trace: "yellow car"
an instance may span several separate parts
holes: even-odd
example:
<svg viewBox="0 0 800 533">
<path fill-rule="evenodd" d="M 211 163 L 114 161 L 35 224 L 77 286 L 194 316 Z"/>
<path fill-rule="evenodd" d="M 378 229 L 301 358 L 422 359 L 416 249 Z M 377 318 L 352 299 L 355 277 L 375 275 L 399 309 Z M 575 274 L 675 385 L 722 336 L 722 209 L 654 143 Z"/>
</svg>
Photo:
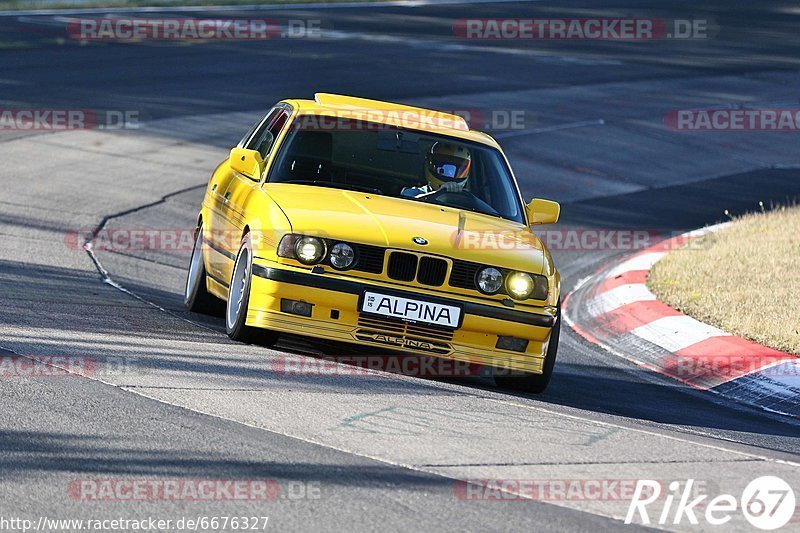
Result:
<svg viewBox="0 0 800 533">
<path fill-rule="evenodd" d="M 213 172 L 200 211 L 185 292 L 185 305 L 194 312 L 211 312 L 219 298 L 226 301 L 225 319 L 228 336 L 238 341 L 275 343 L 279 331 L 445 358 L 492 367 L 497 385 L 541 393 L 549 383 L 556 356 L 560 325 L 560 277 L 547 250 L 530 226 L 557 222 L 561 208 L 557 203 L 535 198 L 526 206 L 506 158 L 496 141 L 487 134 L 471 130 L 461 117 L 436 111 L 346 96 L 318 93 L 313 100 L 284 100 L 275 105 Z"/>
</svg>

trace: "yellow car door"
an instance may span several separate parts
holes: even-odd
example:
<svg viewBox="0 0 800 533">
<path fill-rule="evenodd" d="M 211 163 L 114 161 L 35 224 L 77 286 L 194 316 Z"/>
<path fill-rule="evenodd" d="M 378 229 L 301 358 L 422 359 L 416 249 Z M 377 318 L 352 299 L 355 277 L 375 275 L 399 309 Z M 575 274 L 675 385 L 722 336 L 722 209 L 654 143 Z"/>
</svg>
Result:
<svg viewBox="0 0 800 533">
<path fill-rule="evenodd" d="M 222 195 L 221 223 L 229 253 L 227 259 L 219 265 L 220 269 L 219 276 L 225 280 L 230 280 L 234 262 L 244 228 L 250 220 L 257 218 L 259 214 L 247 212 L 248 201 L 251 195 L 260 193 L 259 185 L 262 178 L 260 174 L 247 174 L 230 169 L 226 187 Z M 287 104 L 279 104 L 270 112 L 251 138 L 242 146 L 246 149 L 258 151 L 265 165 L 273 154 L 273 148 L 279 135 L 288 122 L 292 110 Z"/>
</svg>

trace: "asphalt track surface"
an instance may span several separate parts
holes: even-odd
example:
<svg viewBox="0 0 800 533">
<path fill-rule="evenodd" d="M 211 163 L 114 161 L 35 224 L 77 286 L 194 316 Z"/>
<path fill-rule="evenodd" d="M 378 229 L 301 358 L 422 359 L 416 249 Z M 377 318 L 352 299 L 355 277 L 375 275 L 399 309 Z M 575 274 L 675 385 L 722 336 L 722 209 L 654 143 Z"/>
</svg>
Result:
<svg viewBox="0 0 800 533">
<path fill-rule="evenodd" d="M 0 380 L 0 516 L 30 518 L 165 518 L 231 515 L 270 516 L 269 527 L 282 530 L 471 530 L 598 531 L 637 528 L 622 523 L 628 500 L 469 501 L 457 498 L 456 479 L 594 480 L 701 480 L 710 492 L 738 494 L 753 477 L 776 474 L 799 488 L 800 429 L 796 422 L 689 391 L 590 345 L 564 328 L 554 378 L 544 396 L 509 393 L 482 379 L 434 380 L 394 374 L 301 376 L 279 372 L 281 360 L 359 350 L 292 337 L 272 349 L 229 342 L 221 320 L 187 313 L 180 302 L 189 250 L 98 251 L 94 258 L 69 244 L 70 231 L 100 228 L 191 229 L 209 173 L 260 114 L 282 97 L 307 97 L 322 90 L 449 109 L 522 110 L 527 129 L 497 131 L 525 193 L 562 202 L 561 228 L 684 230 L 724 219 L 724 209 L 735 214 L 800 195 L 797 133 L 688 133 L 666 130 L 662 117 L 672 109 L 723 105 L 796 106 L 800 41 L 795 38 L 799 13 L 789 1 L 746 6 L 723 2 L 541 2 L 400 6 L 163 12 L 153 16 L 267 16 L 279 19 L 320 19 L 326 29 L 320 39 L 278 39 L 266 42 L 80 44 L 66 37 L 62 15 L 4 14 L 0 17 L 0 101 L 4 108 L 135 110 L 145 119 L 140 129 L 122 131 L 0 132 L 0 234 L 0 345 L 4 354 L 89 356 L 102 363 L 94 376 L 11 378 Z M 633 16 L 712 19 L 718 31 L 709 39 L 645 42 L 472 42 L 453 38 L 452 23 L 457 18 Z M 70 482 L 87 479 L 270 479 L 280 484 L 282 496 L 272 501 L 86 501 L 69 495 Z M 567 292 L 581 279 L 624 252 L 619 250 L 554 250 Z M 727 529 L 748 529 L 739 515 Z M 686 531 L 687 522 L 662 528 Z M 124 362 L 115 372 L 103 365 Z M 693 530 L 715 530 L 703 522 Z"/>
</svg>

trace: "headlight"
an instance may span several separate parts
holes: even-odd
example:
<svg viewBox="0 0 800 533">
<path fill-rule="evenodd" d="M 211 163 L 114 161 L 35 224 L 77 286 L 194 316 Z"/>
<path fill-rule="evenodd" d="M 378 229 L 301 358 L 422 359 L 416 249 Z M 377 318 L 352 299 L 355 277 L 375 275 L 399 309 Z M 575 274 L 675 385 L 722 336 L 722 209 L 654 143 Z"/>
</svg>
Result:
<svg viewBox="0 0 800 533">
<path fill-rule="evenodd" d="M 496 294 L 502 287 L 503 280 L 502 273 L 497 269 L 492 267 L 488 267 L 479 271 L 476 277 L 476 283 L 480 291 L 486 294 Z"/>
<path fill-rule="evenodd" d="M 341 242 L 334 245 L 331 250 L 329 259 L 331 264 L 334 268 L 342 270 L 350 268 L 353 264 L 355 260 L 355 250 L 349 245 Z"/>
<path fill-rule="evenodd" d="M 325 246 L 322 240 L 314 237 L 302 237 L 296 241 L 294 249 L 297 260 L 303 264 L 310 265 L 319 263 L 323 258 L 325 254 Z"/>
<path fill-rule="evenodd" d="M 519 272 L 515 272 L 508 276 L 506 283 L 506 288 L 510 296 L 518 300 L 523 300 L 528 298 L 532 293 L 534 289 L 534 281 L 530 274 Z"/>
<path fill-rule="evenodd" d="M 533 298 L 539 300 L 543 300 L 547 299 L 549 287 L 547 277 L 540 275 L 532 275 L 520 272 L 514 272 L 507 277 L 506 282 L 506 289 L 509 295 L 518 300 L 523 300 L 529 298 Z"/>
</svg>

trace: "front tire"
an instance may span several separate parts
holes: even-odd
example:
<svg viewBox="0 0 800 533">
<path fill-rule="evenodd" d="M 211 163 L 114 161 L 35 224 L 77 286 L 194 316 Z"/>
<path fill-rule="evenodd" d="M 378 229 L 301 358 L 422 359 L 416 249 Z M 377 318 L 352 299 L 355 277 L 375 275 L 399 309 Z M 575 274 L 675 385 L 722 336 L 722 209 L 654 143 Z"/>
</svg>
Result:
<svg viewBox="0 0 800 533">
<path fill-rule="evenodd" d="M 230 282 L 225 314 L 227 334 L 231 339 L 249 344 L 256 343 L 272 346 L 278 341 L 278 332 L 263 330 L 246 325 L 252 278 L 252 248 L 250 235 L 246 234 L 243 238 L 235 262 Z"/>
<path fill-rule="evenodd" d="M 202 222 L 196 231 L 195 240 L 185 286 L 184 300 L 184 304 L 188 310 L 192 312 L 210 315 L 218 315 L 222 303 L 207 290 L 207 275 L 202 251 L 203 243 L 203 229 Z"/>
<path fill-rule="evenodd" d="M 495 376 L 495 382 L 498 387 L 536 394 L 542 394 L 547 388 L 550 382 L 552 376 L 557 354 L 561 326 L 560 305 L 556 322 L 552 329 L 549 343 L 545 358 L 543 370 L 543 374 L 535 374 L 525 373 L 524 375 L 508 376 Z"/>
</svg>

